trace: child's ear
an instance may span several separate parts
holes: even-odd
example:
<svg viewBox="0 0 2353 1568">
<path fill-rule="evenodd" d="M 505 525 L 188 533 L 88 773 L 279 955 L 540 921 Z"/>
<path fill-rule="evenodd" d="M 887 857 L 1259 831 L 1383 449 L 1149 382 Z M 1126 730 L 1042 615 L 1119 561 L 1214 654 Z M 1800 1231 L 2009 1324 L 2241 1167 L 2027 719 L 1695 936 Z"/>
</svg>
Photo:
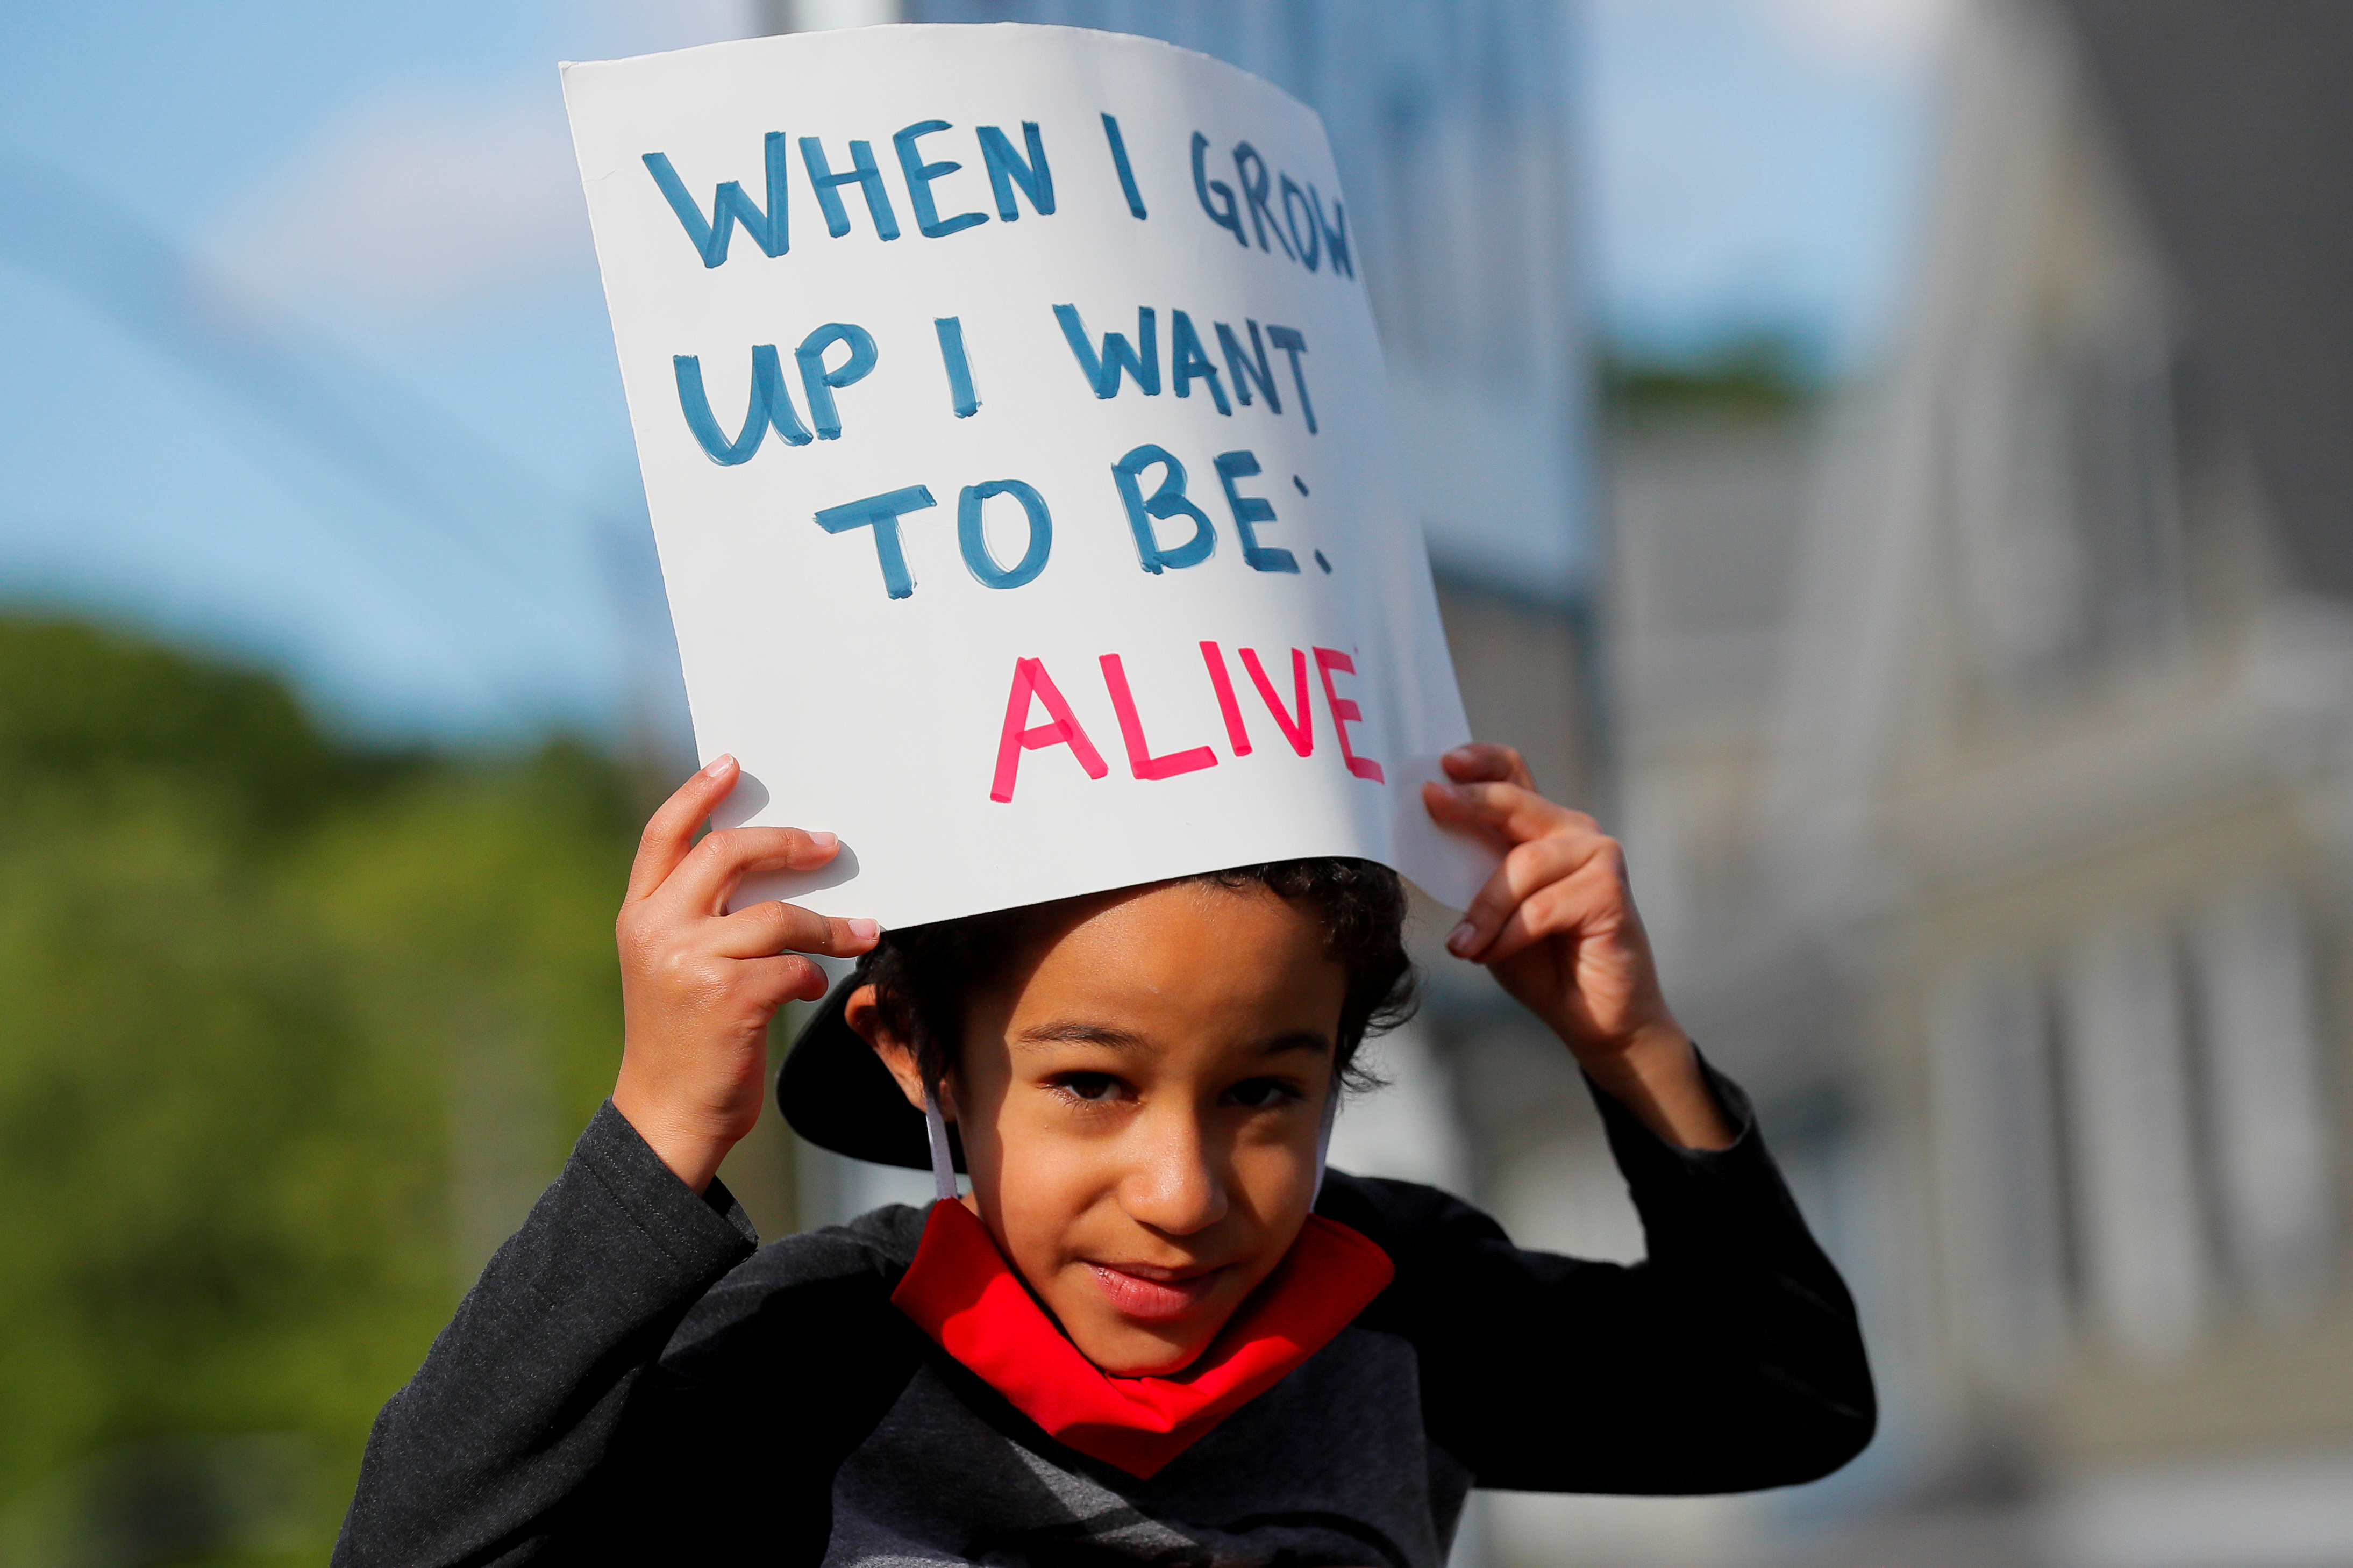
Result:
<svg viewBox="0 0 2353 1568">
<path fill-rule="evenodd" d="M 883 1062 L 912 1107 L 921 1112 L 924 1102 L 923 1087 L 913 1045 L 898 1037 L 877 1002 L 875 986 L 868 984 L 854 990 L 847 1000 L 843 1017 L 849 1028 L 863 1039 Z"/>
</svg>

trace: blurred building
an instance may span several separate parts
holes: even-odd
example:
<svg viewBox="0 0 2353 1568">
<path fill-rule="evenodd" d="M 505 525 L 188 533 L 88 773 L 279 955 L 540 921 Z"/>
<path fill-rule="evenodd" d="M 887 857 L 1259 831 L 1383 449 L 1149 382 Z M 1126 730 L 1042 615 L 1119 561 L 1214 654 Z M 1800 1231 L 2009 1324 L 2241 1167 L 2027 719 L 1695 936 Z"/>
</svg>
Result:
<svg viewBox="0 0 2353 1568">
<path fill-rule="evenodd" d="M 2353 1298 L 2345 1290 L 2353 840 L 2353 7 L 2296 0 L 1973 0 L 1957 26 L 1946 138 L 1910 319 L 1886 373 L 1843 401 L 1821 438 L 1801 527 L 1790 527 L 1787 453 L 1685 426 L 1665 489 L 1621 486 L 1609 640 L 1630 853 L 1686 1023 L 1758 1096 L 1813 1212 L 1862 1296 L 1889 1407 L 1881 1444 L 1820 1497 L 1759 1503 L 1682 1561 L 1775 1561 L 1777 1532 L 1796 1562 L 2162 1565 L 2353 1563 Z"/>
</svg>

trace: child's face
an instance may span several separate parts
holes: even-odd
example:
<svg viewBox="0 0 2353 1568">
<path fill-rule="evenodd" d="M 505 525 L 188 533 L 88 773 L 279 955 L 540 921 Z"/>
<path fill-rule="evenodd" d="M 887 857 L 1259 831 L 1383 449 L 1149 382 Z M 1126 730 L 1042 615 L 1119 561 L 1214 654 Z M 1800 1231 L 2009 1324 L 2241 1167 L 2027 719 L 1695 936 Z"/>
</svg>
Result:
<svg viewBox="0 0 2353 1568">
<path fill-rule="evenodd" d="M 1318 922 L 1266 890 L 1180 882 L 1074 903 L 1067 922 L 1034 948 L 1034 964 L 970 1005 L 960 1069 L 946 1087 L 973 1174 L 972 1204 L 1008 1258 L 1084 1355 L 1107 1372 L 1128 1375 L 1172 1373 L 1191 1363 L 1293 1245 L 1314 1198 L 1317 1139 L 1346 984 L 1343 965 L 1325 954 Z M 883 1039 L 884 1058 L 920 1100 L 911 1060 Z"/>
</svg>

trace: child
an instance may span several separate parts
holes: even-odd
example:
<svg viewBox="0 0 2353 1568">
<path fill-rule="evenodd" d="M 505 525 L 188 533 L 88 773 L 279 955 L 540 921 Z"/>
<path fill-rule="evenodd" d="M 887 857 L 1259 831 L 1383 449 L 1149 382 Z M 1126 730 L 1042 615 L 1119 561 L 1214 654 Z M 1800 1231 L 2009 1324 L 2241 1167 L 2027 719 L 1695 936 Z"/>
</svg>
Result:
<svg viewBox="0 0 2353 1568">
<path fill-rule="evenodd" d="M 1470 1487 L 1674 1494 L 1772 1487 L 1820 1477 L 1852 1458 L 1873 1433 L 1874 1399 L 1850 1299 L 1781 1186 L 1739 1091 L 1701 1062 L 1662 998 L 1616 844 L 1535 791 L 1515 752 L 1475 744 L 1450 754 L 1428 810 L 1509 851 L 1450 940 L 1560 1036 L 1588 1076 L 1647 1232 L 1649 1260 L 1626 1268 L 1516 1250 L 1489 1218 L 1432 1188 L 1322 1171 L 1330 1116 L 1362 1040 L 1410 1005 L 1398 879 L 1365 861 L 1259 866 L 892 933 L 774 902 L 721 912 L 742 875 L 829 860 L 832 837 L 776 828 L 691 834 L 735 782 L 726 757 L 687 784 L 649 822 L 618 923 L 628 1033 L 617 1083 L 568 1164 L 375 1425 L 337 1563 L 1161 1563 L 1438 1567 Z M 838 1150 L 945 1172 L 952 1126 L 973 1178 L 969 1198 L 877 1213 L 762 1248 L 714 1172 L 758 1115 L 772 1012 L 825 986 L 806 952 L 863 959 L 797 1044 L 778 1092 L 796 1127 Z"/>
</svg>

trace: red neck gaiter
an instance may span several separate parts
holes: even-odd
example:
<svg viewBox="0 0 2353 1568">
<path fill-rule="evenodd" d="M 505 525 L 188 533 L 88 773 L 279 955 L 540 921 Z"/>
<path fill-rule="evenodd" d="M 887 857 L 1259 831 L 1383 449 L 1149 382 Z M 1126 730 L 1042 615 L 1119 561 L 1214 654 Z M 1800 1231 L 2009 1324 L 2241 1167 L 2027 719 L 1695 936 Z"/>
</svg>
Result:
<svg viewBox="0 0 2353 1568">
<path fill-rule="evenodd" d="M 958 1361 L 1061 1444 L 1147 1479 L 1233 1412 L 1280 1380 L 1322 1348 L 1391 1281 L 1395 1267 L 1377 1245 L 1345 1225 L 1312 1215 L 1283 1260 L 1190 1367 L 1175 1375 L 1130 1377 L 1108 1375 L 1087 1360 L 1053 1323 L 1007 1263 L 981 1221 L 958 1202 L 934 1202 L 917 1253 L 892 1302 Z"/>
</svg>

